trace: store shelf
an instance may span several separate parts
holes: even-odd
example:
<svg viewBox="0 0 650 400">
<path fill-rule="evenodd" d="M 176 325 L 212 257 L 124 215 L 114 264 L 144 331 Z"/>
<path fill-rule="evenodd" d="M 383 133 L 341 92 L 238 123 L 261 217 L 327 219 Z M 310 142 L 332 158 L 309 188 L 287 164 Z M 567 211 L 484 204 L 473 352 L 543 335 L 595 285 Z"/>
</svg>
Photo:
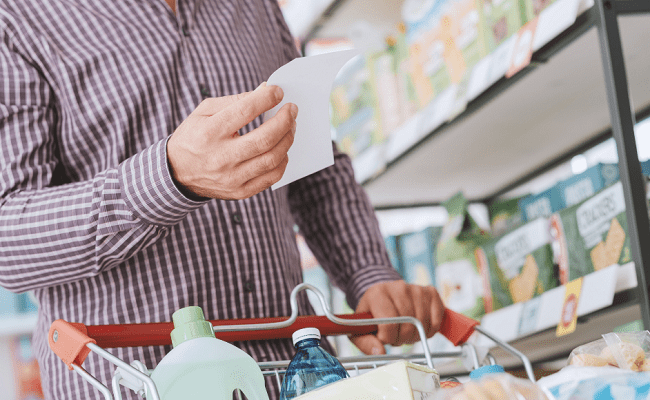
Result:
<svg viewBox="0 0 650 400">
<path fill-rule="evenodd" d="M 611 125 L 610 120 L 597 31 L 593 28 L 596 10 L 592 8 L 585 12 L 569 30 L 535 53 L 533 61 L 548 60 L 542 63 L 537 62 L 511 79 L 502 79 L 469 104 L 465 112 L 452 121 L 431 132 L 425 131 L 421 119 L 430 117 L 434 109 L 426 108 L 414 119 L 395 132 L 396 138 L 412 136 L 423 138 L 412 143 L 406 151 L 388 163 L 386 169 L 370 179 L 365 179 L 364 186 L 374 206 L 383 207 L 418 204 L 434 204 L 442 202 L 461 189 L 469 200 L 483 200 L 556 160 L 561 159 L 586 144 L 606 137 Z M 650 46 L 650 16 L 645 15 L 619 17 L 630 91 L 635 111 L 644 115 L 650 108 L 650 53 L 645 50 Z"/>
<path fill-rule="evenodd" d="M 37 323 L 37 314 L 26 314 L 24 315 L 17 315 L 8 317 L 6 316 L 0 317 L 0 337 L 27 334 L 31 334 L 35 328 Z"/>
<path fill-rule="evenodd" d="M 641 319 L 641 312 L 634 292 L 637 282 L 634 263 L 629 263 L 622 266 L 614 266 L 589 275 L 584 278 L 583 287 L 578 308 L 578 323 L 575 333 L 559 338 L 556 335 L 556 326 L 559 322 L 564 295 L 564 287 L 560 287 L 547 292 L 535 300 L 540 303 L 536 317 L 535 332 L 521 333 L 522 312 L 527 303 L 516 304 L 487 315 L 481 320 L 481 326 L 499 338 L 507 341 L 526 355 L 533 363 L 537 363 L 565 357 L 576 347 L 593 340 L 599 339 L 601 335 L 612 331 L 615 327 Z M 521 366 L 521 361 L 499 348 L 483 336 L 477 335 L 474 345 L 488 347 L 499 363 L 508 368 L 517 368 Z M 456 375 L 464 373 L 464 368 L 455 362 L 435 366 L 442 375 Z"/>
</svg>

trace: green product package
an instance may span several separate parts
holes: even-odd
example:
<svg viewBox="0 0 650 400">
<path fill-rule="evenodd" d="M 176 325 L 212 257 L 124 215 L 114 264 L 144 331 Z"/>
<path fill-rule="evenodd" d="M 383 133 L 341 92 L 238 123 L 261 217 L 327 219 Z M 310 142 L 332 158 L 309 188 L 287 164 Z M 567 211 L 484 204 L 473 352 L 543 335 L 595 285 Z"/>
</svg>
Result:
<svg viewBox="0 0 650 400">
<path fill-rule="evenodd" d="M 490 52 L 497 48 L 500 44 L 517 31 L 523 25 L 521 17 L 521 10 L 519 0 L 477 0 L 477 8 L 479 12 L 479 26 L 485 36 L 487 45 Z"/>
<path fill-rule="evenodd" d="M 631 261 L 628 227 L 625 211 L 625 203 L 622 185 L 619 181 L 580 203 L 552 215 L 551 220 L 552 233 L 556 250 L 556 256 L 560 274 L 560 282 L 563 284 L 614 264 L 624 264 Z"/>
<path fill-rule="evenodd" d="M 475 249 L 490 239 L 489 234 L 482 230 L 470 215 L 467 210 L 468 203 L 462 193 L 458 193 L 446 202 L 444 204 L 449 216 L 448 222 L 444 227 L 436 248 L 437 264 L 435 272 L 436 286 L 447 308 L 475 319 L 480 318 L 485 312 L 483 304 L 483 283 L 477 269 L 474 253 Z"/>
<path fill-rule="evenodd" d="M 488 206 L 491 230 L 493 235 L 498 236 L 514 229 L 522 225 L 523 221 L 523 217 L 519 205 L 520 198 L 512 198 L 514 199 L 499 200 L 491 202 Z"/>
<path fill-rule="evenodd" d="M 490 312 L 514 303 L 527 301 L 559 285 L 557 274 L 554 262 L 549 223 L 548 219 L 540 218 L 483 245 L 476 252 L 477 264 L 484 283 L 484 295 L 483 299 L 486 312 Z"/>
</svg>

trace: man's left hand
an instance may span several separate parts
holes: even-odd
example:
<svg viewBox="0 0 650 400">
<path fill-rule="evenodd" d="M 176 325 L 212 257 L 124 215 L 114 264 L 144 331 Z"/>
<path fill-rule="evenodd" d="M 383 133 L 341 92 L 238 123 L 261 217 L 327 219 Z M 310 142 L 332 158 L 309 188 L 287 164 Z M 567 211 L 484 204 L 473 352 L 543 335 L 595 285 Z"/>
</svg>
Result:
<svg viewBox="0 0 650 400">
<path fill-rule="evenodd" d="M 376 284 L 370 287 L 361 298 L 356 310 L 357 313 L 370 312 L 374 318 L 380 318 L 404 316 L 413 316 L 422 322 L 427 338 L 433 336 L 440 328 L 444 312 L 444 307 L 438 292 L 434 287 L 413 285 L 408 284 L 403 281 L 391 281 Z M 383 324 L 378 326 L 378 331 L 376 335 L 364 335 L 351 338 L 352 342 L 365 354 L 385 354 L 384 344 L 396 346 L 419 341 L 418 331 L 413 324 Z"/>
</svg>

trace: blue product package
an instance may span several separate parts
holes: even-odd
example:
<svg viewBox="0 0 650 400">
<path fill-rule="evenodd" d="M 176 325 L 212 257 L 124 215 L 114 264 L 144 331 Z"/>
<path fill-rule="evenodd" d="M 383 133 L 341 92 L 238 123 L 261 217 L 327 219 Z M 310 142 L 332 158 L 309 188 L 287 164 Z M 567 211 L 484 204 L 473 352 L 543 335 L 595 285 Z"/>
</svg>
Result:
<svg viewBox="0 0 650 400">
<path fill-rule="evenodd" d="M 641 167 L 643 175 L 647 177 L 650 177 L 650 160 L 646 160 L 646 161 L 641 162 Z"/>
<path fill-rule="evenodd" d="M 551 394 L 558 400 L 590 399 L 599 400 L 650 400 L 650 373 L 642 372 L 630 372 L 624 374 L 609 376 L 602 376 L 595 378 L 585 380 L 568 382 L 557 386 L 548 388 Z"/>
<path fill-rule="evenodd" d="M 405 281 L 409 283 L 425 286 L 435 286 L 435 277 L 436 257 L 435 253 L 436 245 L 442 231 L 442 227 L 429 227 L 421 231 L 400 235 L 398 241 L 399 255 L 402 275 Z"/>
<path fill-rule="evenodd" d="M 15 294 L 5 289 L 0 287 L 0 317 L 7 317 L 16 314 L 18 311 L 18 295 Z"/>
<path fill-rule="evenodd" d="M 538 194 L 532 194 L 523 198 L 519 202 L 519 209 L 521 210 L 524 222 L 533 220 L 540 217 L 549 217 L 551 214 L 564 208 L 564 203 L 557 185 Z"/>
<path fill-rule="evenodd" d="M 399 257 L 398 255 L 397 240 L 397 236 L 388 236 L 384 238 L 384 240 L 386 246 L 390 261 L 394 268 L 402 275 Z"/>
<path fill-rule="evenodd" d="M 564 207 L 569 207 L 578 203 L 592 196 L 597 192 L 604 188 L 609 186 L 619 180 L 619 170 L 617 164 L 609 164 L 600 163 L 588 169 L 584 172 L 561 182 L 557 185 L 559 189 L 564 203 Z"/>
<path fill-rule="evenodd" d="M 38 310 L 38 305 L 32 294 L 28 293 L 23 293 L 18 295 L 18 299 L 17 304 L 18 312 L 23 313 L 31 314 L 32 313 L 36 313 Z"/>
</svg>

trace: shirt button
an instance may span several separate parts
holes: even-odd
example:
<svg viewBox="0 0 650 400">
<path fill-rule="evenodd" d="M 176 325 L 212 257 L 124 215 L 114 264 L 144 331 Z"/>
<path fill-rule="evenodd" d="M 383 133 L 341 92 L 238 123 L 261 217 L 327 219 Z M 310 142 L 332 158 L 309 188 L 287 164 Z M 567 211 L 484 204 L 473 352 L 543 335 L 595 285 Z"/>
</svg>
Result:
<svg viewBox="0 0 650 400">
<path fill-rule="evenodd" d="M 189 37 L 190 35 L 189 31 L 186 26 L 182 26 L 182 33 L 185 37 Z"/>
<path fill-rule="evenodd" d="M 200 87 L 200 92 L 204 99 L 206 98 L 211 97 L 211 95 L 207 88 L 203 86 Z"/>
<path fill-rule="evenodd" d="M 232 219 L 233 223 L 237 224 L 237 225 L 241 224 L 242 220 L 242 216 L 238 213 L 234 213 L 232 216 Z"/>
<path fill-rule="evenodd" d="M 251 293 L 254 291 L 255 287 L 253 282 L 249 280 L 244 283 L 244 291 L 247 293 Z"/>
</svg>

